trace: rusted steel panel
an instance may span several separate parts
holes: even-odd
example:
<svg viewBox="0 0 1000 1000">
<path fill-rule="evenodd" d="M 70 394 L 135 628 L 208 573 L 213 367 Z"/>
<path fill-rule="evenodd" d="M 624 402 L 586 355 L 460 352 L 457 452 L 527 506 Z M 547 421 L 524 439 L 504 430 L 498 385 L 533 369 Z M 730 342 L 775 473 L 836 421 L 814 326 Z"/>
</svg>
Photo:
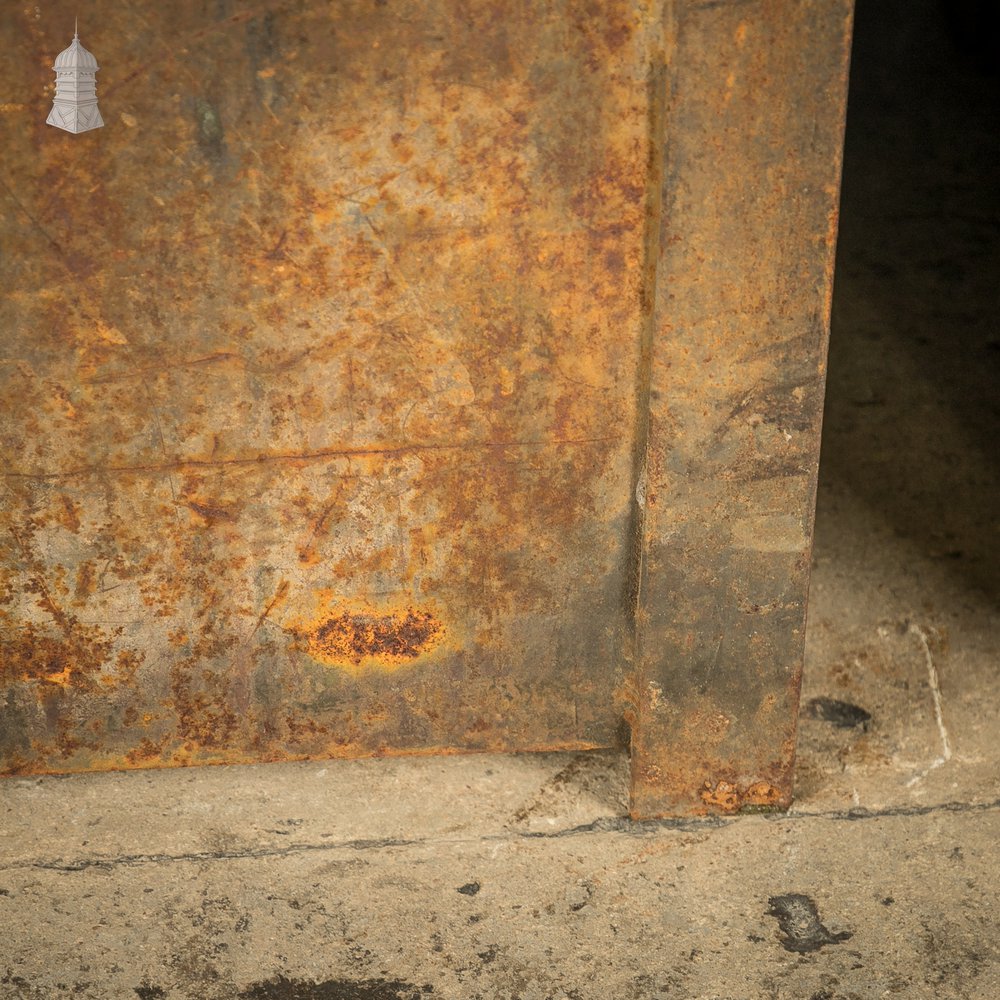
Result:
<svg viewBox="0 0 1000 1000">
<path fill-rule="evenodd" d="M 678 2 L 667 10 L 664 103 L 662 121 L 662 208 L 657 236 L 654 319 L 649 335 L 650 383 L 646 459 L 637 483 L 644 516 L 635 672 L 629 687 L 633 725 L 633 813 L 640 816 L 788 805 L 790 798 L 823 392 L 851 12 L 850 0 L 772 0 L 762 4 Z"/>
<path fill-rule="evenodd" d="M 307 2 L 114 4 L 91 3 L 81 38 L 97 54 L 103 129 L 74 136 L 46 126 L 53 60 L 76 10 L 66 3 L 3 11 L 0 74 L 8 136 L 0 198 L 0 432 L 3 448 L 0 566 L 0 759 L 7 774 L 390 753 L 608 746 L 631 720 L 637 815 L 787 802 L 817 447 L 848 13 L 844 0 L 711 3 L 572 0 L 561 4 Z"/>
<path fill-rule="evenodd" d="M 0 90 L 22 102 L 5 106 L 0 393 L 4 465 L 0 594 L 0 749 L 7 772 L 34 772 L 454 749 L 608 746 L 617 729 L 637 362 L 645 179 L 647 10 L 631 2 L 511 5 L 453 0 L 413 3 L 94 2 L 81 12 L 81 39 L 99 58 L 98 93 L 106 128 L 76 136 L 46 126 L 54 55 L 69 42 L 74 5 L 5 6 Z"/>
</svg>

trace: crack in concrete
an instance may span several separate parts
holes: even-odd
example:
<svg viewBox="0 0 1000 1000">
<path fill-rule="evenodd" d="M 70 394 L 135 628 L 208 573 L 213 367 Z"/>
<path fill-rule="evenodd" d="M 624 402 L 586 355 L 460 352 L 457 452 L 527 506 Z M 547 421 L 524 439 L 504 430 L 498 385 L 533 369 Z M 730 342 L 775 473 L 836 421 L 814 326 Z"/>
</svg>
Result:
<svg viewBox="0 0 1000 1000">
<path fill-rule="evenodd" d="M 941 754 L 932 761 L 928 766 L 911 777 L 906 783 L 906 787 L 911 787 L 921 781 L 932 771 L 948 762 L 953 755 L 947 730 L 944 724 L 939 676 L 931 651 L 927 635 L 919 625 L 911 623 L 908 630 L 917 637 L 923 649 L 928 673 L 928 682 L 932 698 L 936 723 L 941 741 Z"/>
<path fill-rule="evenodd" d="M 280 847 L 241 850 L 126 855 L 73 860 L 25 861 L 0 864 L 0 871 L 11 871 L 30 868 L 72 873 L 95 869 L 103 870 L 152 864 L 187 862 L 214 862 L 279 858 L 315 852 L 383 850 L 393 848 L 426 847 L 521 840 L 550 840 L 592 834 L 617 833 L 635 837 L 673 830 L 681 831 L 702 830 L 728 827 L 745 820 L 746 816 L 721 817 L 710 816 L 637 821 L 624 817 L 602 817 L 589 823 L 552 831 L 515 831 L 469 838 L 393 838 L 359 839 L 321 844 L 298 843 Z M 1000 799 L 979 803 L 949 802 L 936 805 L 890 807 L 878 810 L 860 808 L 841 811 L 757 814 L 767 822 L 797 822 L 808 819 L 847 822 L 887 818 L 924 816 L 935 813 L 968 813 L 1000 810 Z"/>
</svg>

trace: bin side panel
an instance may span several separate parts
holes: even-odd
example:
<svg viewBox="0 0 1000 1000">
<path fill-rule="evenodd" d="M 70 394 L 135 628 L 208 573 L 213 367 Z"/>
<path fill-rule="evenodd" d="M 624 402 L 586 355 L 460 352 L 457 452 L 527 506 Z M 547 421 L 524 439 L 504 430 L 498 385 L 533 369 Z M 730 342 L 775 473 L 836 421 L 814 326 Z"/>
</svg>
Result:
<svg viewBox="0 0 1000 1000">
<path fill-rule="evenodd" d="M 101 66 L 96 85 L 106 127 L 76 136 L 46 125 L 52 58 L 69 42 L 73 5 L 3 8 L 0 76 L 7 133 L 0 190 L 0 432 L 4 444 L 0 512 L 0 757 L 7 772 L 57 771 L 404 752 L 601 746 L 615 738 L 632 457 L 647 143 L 646 9 L 631 2 L 507 5 L 485 0 L 436 0 L 418 4 L 142 2 L 95 0 L 79 29 Z"/>
<path fill-rule="evenodd" d="M 662 140 L 662 195 L 652 337 L 647 461 L 637 492 L 645 523 L 637 617 L 636 668 L 629 687 L 633 728 L 633 814 L 643 816 L 787 805 L 790 800 L 821 422 L 851 14 L 849 0 L 772 0 L 760 4 L 680 2 L 669 6 Z"/>
</svg>

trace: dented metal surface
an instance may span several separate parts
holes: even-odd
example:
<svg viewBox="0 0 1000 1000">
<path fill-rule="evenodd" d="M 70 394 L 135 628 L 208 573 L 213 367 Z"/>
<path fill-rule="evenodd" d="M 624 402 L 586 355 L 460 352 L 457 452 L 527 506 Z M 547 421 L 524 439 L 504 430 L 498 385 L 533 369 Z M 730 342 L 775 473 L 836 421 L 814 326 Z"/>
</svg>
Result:
<svg viewBox="0 0 1000 1000">
<path fill-rule="evenodd" d="M 0 52 L 0 83 L 24 102 L 2 106 L 8 130 L 0 225 L 0 429 L 4 456 L 0 564 L 0 755 L 7 774 L 451 750 L 588 748 L 615 743 L 624 713 L 633 721 L 638 813 L 786 802 L 818 432 L 831 228 L 817 223 L 834 206 L 847 8 L 830 0 L 805 5 L 608 2 L 523 5 L 437 0 L 427 3 L 108 4 L 90 6 L 87 42 L 100 57 L 104 129 L 75 137 L 44 127 L 50 69 L 70 6 L 0 12 L 3 34 L 25 40 Z M 758 625 L 720 654 L 712 683 L 682 655 L 735 633 L 746 614 Z M 736 706 L 762 705 L 749 728 Z"/>
</svg>

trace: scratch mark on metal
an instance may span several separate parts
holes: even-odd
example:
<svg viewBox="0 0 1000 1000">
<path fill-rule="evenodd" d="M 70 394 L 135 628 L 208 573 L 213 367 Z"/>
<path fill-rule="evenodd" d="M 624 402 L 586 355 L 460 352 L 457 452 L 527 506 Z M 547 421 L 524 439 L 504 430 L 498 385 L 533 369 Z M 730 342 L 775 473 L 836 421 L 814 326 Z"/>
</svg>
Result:
<svg viewBox="0 0 1000 1000">
<path fill-rule="evenodd" d="M 64 257 L 64 252 L 61 246 L 33 214 L 28 209 L 1 177 L 0 186 L 14 204 L 30 222 L 33 228 L 37 230 L 60 256 Z"/>
</svg>

